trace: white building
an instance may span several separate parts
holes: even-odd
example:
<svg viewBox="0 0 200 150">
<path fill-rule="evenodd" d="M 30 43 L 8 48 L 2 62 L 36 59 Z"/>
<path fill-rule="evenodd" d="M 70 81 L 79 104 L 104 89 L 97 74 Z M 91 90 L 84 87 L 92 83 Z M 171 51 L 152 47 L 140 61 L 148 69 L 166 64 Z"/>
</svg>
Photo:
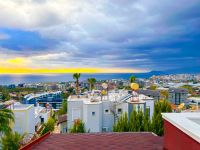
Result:
<svg viewBox="0 0 200 150">
<path fill-rule="evenodd" d="M 142 95 L 137 95 L 137 96 L 128 91 L 124 90 L 121 90 L 117 91 L 111 91 L 105 96 L 100 96 L 100 94 L 98 94 L 98 91 L 94 92 L 94 91 L 90 94 L 75 96 L 77 95 L 70 96 L 68 99 L 68 130 L 73 124 L 74 120 L 81 119 L 84 123 L 87 131 L 94 132 L 103 132 L 112 131 L 113 124 L 122 113 L 127 112 L 129 117 L 134 107 L 137 110 L 143 109 L 141 110 L 145 111 L 148 107 L 149 111 L 150 118 L 152 118 L 154 107 L 154 99 L 151 98 L 141 94 Z"/>
<path fill-rule="evenodd" d="M 21 134 L 27 133 L 28 134 L 34 134 L 35 132 L 35 110 L 34 105 L 29 104 L 25 105 L 21 104 L 14 104 L 12 110 L 14 114 L 15 121 L 14 125 L 13 130 Z"/>
<path fill-rule="evenodd" d="M 13 130 L 21 134 L 27 133 L 28 135 L 33 136 L 39 127 L 41 127 L 41 124 L 47 122 L 48 119 L 50 115 L 50 110 L 47 110 L 46 108 L 38 106 L 36 107 L 35 108 L 33 104 L 25 104 L 17 103 L 13 103 L 7 108 L 9 108 L 13 111 L 15 120 L 14 124 L 12 126 Z"/>
</svg>

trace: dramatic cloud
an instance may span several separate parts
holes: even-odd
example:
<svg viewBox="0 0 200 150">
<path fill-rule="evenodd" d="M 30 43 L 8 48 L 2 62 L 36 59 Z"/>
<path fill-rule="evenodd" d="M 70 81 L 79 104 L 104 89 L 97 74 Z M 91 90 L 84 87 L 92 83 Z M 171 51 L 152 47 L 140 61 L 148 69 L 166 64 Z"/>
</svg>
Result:
<svg viewBox="0 0 200 150">
<path fill-rule="evenodd" d="M 200 0 L 175 0 L 177 1 L 167 0 L 163 1 L 157 0 L 152 0 L 148 1 L 144 0 L 76 0 L 8 0 L 6 1 L 0 1 L 0 20 L 2 20 L 0 24 L 0 64 L 10 65 L 8 60 L 21 60 L 24 66 L 31 68 L 112 68 L 136 69 L 138 71 L 161 70 L 165 70 L 188 67 L 200 67 L 200 30 Z"/>
</svg>

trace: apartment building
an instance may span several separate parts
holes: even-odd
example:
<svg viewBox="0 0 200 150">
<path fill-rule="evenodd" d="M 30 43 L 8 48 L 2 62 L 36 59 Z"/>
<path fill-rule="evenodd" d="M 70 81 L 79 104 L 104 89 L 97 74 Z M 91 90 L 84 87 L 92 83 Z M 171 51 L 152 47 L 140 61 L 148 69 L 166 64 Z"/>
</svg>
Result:
<svg viewBox="0 0 200 150">
<path fill-rule="evenodd" d="M 143 94 L 154 99 L 155 100 L 160 100 L 161 96 L 160 91 L 158 90 L 147 90 L 149 89 L 145 90 L 141 89 L 137 91 L 139 94 Z"/>
<path fill-rule="evenodd" d="M 169 91 L 169 101 L 173 104 L 178 105 L 185 102 L 187 100 L 188 96 L 188 91 L 186 89 L 180 88 L 170 88 Z"/>
<path fill-rule="evenodd" d="M 29 94 L 25 96 L 24 95 L 23 104 L 34 104 L 35 107 L 37 104 L 37 102 L 40 106 L 45 107 L 48 105 L 49 106 L 56 110 L 61 108 L 62 103 L 62 99 L 61 95 L 62 93 L 61 91 L 58 91 L 54 92 L 48 92 L 33 94 L 34 93 L 30 94 Z"/>
<path fill-rule="evenodd" d="M 134 92 L 125 90 L 115 90 L 108 92 L 108 94 L 104 96 L 101 96 L 101 91 L 97 91 L 92 91 L 92 93 L 91 94 L 79 95 L 73 95 L 68 98 L 68 130 L 73 124 L 74 120 L 81 119 L 85 124 L 86 130 L 92 132 L 108 132 L 112 131 L 112 128 L 115 121 L 119 118 L 122 113 L 127 112 L 129 116 L 133 110 L 134 107 L 137 111 L 141 109 L 145 112 L 146 108 L 149 109 L 149 114 L 150 118 L 152 118 L 154 107 L 154 99 L 146 96 L 142 94 L 138 94 Z"/>
</svg>

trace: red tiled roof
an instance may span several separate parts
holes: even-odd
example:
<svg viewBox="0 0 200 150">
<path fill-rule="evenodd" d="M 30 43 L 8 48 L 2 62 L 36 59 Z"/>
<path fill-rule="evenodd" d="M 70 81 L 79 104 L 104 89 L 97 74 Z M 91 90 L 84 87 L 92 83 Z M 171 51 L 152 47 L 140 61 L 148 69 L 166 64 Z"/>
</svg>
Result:
<svg viewBox="0 0 200 150">
<path fill-rule="evenodd" d="M 84 134 L 53 134 L 51 135 L 41 142 L 33 146 L 32 150 L 83 150 L 130 150 L 132 149 L 137 150 L 159 150 L 163 149 L 163 138 L 161 137 L 156 136 L 151 133 L 86 133 Z"/>
</svg>

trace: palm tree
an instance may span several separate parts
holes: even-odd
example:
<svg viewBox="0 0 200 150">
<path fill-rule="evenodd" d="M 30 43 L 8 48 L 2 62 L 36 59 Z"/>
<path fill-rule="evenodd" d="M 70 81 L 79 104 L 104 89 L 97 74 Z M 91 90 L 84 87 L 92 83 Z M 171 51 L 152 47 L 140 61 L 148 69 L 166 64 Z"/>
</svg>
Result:
<svg viewBox="0 0 200 150">
<path fill-rule="evenodd" d="M 77 80 L 76 81 L 76 94 L 79 94 L 79 79 L 81 75 L 80 73 L 74 73 L 73 75 L 73 79 Z"/>
<path fill-rule="evenodd" d="M 94 87 L 95 82 L 96 84 L 96 79 L 94 78 L 88 78 L 88 81 L 90 85 L 90 90 L 91 92 Z"/>
<path fill-rule="evenodd" d="M 5 109 L 0 109 L 0 133 L 9 133 L 11 131 L 10 124 L 12 122 L 14 122 L 14 116 L 13 112 L 9 109 L 7 109 L 3 108 Z"/>
<path fill-rule="evenodd" d="M 22 141 L 26 135 L 27 134 L 20 135 L 19 133 L 15 132 L 11 132 L 3 136 L 1 140 L 0 141 L 0 142 L 2 146 L 2 150 L 18 150 L 20 147 Z"/>
<path fill-rule="evenodd" d="M 137 78 L 133 75 L 131 75 L 129 79 L 130 81 L 130 83 L 134 83 L 136 79 Z"/>
</svg>

